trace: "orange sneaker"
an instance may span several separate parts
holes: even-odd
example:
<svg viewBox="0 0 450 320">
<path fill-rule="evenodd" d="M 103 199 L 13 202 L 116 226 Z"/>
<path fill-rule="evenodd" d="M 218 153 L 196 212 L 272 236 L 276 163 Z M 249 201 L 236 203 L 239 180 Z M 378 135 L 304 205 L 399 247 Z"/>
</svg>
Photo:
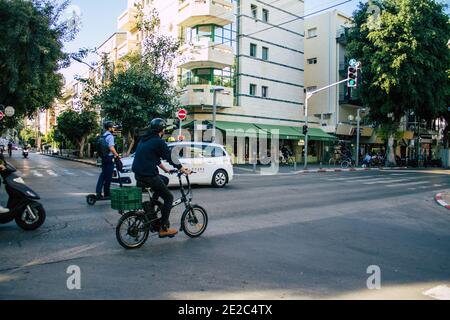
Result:
<svg viewBox="0 0 450 320">
<path fill-rule="evenodd" d="M 159 232 L 159 238 L 165 238 L 167 237 L 172 238 L 179 233 L 178 232 L 176 229 L 162 228 Z"/>
</svg>

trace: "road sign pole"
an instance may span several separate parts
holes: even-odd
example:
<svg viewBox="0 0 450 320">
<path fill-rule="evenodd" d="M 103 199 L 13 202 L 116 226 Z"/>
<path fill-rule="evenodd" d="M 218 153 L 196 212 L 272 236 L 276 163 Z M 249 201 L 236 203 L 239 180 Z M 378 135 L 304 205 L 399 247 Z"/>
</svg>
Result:
<svg viewBox="0 0 450 320">
<path fill-rule="evenodd" d="M 179 124 L 179 136 L 182 136 L 182 124 L 183 120 L 180 119 Z"/>
</svg>

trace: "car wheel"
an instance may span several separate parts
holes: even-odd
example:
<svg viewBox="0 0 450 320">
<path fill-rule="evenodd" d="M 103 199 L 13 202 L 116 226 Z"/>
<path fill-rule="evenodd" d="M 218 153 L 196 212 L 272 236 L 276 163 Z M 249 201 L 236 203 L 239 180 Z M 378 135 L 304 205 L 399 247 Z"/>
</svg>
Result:
<svg viewBox="0 0 450 320">
<path fill-rule="evenodd" d="M 212 185 L 217 188 L 221 188 L 225 187 L 228 182 L 228 176 L 225 170 L 218 170 L 214 173 L 212 181 Z"/>
</svg>

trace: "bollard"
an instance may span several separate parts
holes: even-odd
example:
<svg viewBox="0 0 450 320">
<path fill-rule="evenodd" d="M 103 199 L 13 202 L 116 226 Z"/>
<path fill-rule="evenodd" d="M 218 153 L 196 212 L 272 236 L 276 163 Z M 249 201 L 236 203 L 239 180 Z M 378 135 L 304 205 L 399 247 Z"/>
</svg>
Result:
<svg viewBox="0 0 450 320">
<path fill-rule="evenodd" d="M 256 174 L 256 163 L 253 163 L 253 170 Z"/>
<path fill-rule="evenodd" d="M 320 162 L 320 171 L 322 168 L 322 162 Z"/>
</svg>

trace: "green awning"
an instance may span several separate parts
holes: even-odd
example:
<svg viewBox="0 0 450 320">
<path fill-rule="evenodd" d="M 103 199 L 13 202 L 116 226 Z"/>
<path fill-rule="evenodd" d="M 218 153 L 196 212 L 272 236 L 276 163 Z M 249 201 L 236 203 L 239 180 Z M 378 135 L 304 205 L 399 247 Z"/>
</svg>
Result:
<svg viewBox="0 0 450 320">
<path fill-rule="evenodd" d="M 304 135 L 299 131 L 293 128 L 288 126 L 274 125 L 259 124 L 255 124 L 257 127 L 269 133 L 269 134 L 274 130 L 278 130 L 280 139 L 293 140 L 300 140 L 304 139 Z"/>
<path fill-rule="evenodd" d="M 311 141 L 334 141 L 338 140 L 338 138 L 332 135 L 328 134 L 321 129 L 319 128 L 309 128 L 308 133 L 308 139 Z"/>
<path fill-rule="evenodd" d="M 229 135 L 240 137 L 244 136 L 247 137 L 257 137 L 258 128 L 254 125 L 251 123 L 234 122 L 222 121 L 216 121 L 216 127 L 219 129 L 224 131 Z"/>
</svg>

